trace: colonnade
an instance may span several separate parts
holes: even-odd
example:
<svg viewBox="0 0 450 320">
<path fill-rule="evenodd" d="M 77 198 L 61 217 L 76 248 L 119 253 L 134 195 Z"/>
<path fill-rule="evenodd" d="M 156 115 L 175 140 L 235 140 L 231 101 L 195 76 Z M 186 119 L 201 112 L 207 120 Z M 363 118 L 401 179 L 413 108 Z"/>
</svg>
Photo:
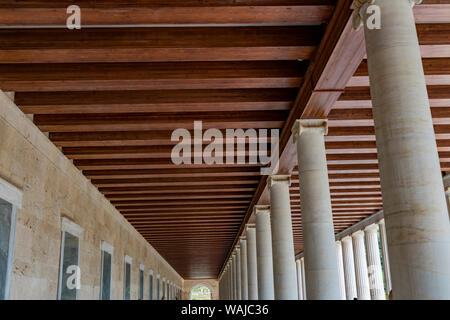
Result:
<svg viewBox="0 0 450 320">
<path fill-rule="evenodd" d="M 390 268 L 388 259 L 383 258 L 387 256 L 387 247 L 386 242 L 382 239 L 385 235 L 385 227 L 384 218 L 379 221 L 369 225 L 360 230 L 351 230 L 352 232 L 341 237 L 335 243 L 335 248 L 337 257 L 338 277 L 340 295 L 339 299 L 344 300 L 384 300 L 388 298 L 391 290 Z M 304 255 L 299 255 L 296 261 L 297 265 L 297 277 L 298 291 L 303 293 L 305 291 L 304 270 L 300 267 L 304 262 Z M 299 296 L 299 300 L 305 300 L 304 295 Z"/>
<path fill-rule="evenodd" d="M 336 244 L 333 223 L 324 138 L 328 130 L 327 119 L 297 119 L 292 133 L 297 146 L 303 234 L 303 257 L 295 263 L 289 192 L 290 176 L 280 174 L 269 177 L 270 204 L 255 207 L 256 225 L 247 226 L 246 236 L 248 289 L 248 299 L 283 299 L 344 299 L 364 299 L 386 299 L 386 292 L 392 293 L 392 299 L 450 299 L 450 224 L 439 159 L 412 6 L 417 0 L 377 0 L 376 4 L 380 9 L 382 20 L 381 29 L 373 28 L 364 22 L 369 18 L 371 1 L 359 0 L 353 2 L 355 27 L 364 26 L 372 102 L 372 107 L 383 203 L 384 223 L 359 230 L 339 240 L 341 244 Z M 238 299 L 242 296 L 241 273 L 236 267 L 242 268 L 236 247 L 220 278 L 223 299 Z M 381 243 L 381 256 L 377 238 Z M 262 262 L 272 260 L 272 265 Z"/>
</svg>

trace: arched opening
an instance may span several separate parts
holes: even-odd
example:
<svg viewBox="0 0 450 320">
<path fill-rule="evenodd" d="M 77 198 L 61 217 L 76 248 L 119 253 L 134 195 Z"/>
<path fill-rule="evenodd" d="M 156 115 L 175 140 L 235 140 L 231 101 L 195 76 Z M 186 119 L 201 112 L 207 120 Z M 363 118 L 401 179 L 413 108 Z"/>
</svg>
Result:
<svg viewBox="0 0 450 320">
<path fill-rule="evenodd" d="M 207 285 L 203 283 L 195 285 L 191 290 L 190 295 L 190 300 L 211 300 L 212 298 L 212 292 L 211 288 Z"/>
</svg>

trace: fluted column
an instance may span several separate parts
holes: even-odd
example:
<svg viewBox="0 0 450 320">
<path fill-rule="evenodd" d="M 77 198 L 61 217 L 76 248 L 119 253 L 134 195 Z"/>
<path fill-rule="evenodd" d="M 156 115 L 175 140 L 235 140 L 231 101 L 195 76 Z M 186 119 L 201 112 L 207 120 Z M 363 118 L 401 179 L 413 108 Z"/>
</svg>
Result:
<svg viewBox="0 0 450 320">
<path fill-rule="evenodd" d="M 382 256 L 382 262 L 383 268 L 386 293 L 386 296 L 388 296 L 392 289 L 391 279 L 390 272 L 389 258 L 387 245 L 386 232 L 384 219 L 383 219 L 378 222 L 380 233 L 381 246 Z"/>
<path fill-rule="evenodd" d="M 257 266 L 257 262 L 256 239 L 256 231 L 254 225 L 247 225 L 246 229 L 247 247 L 247 266 L 248 288 L 248 300 L 258 300 L 258 285 Z"/>
<path fill-rule="evenodd" d="M 421 55 L 412 8 L 412 4 L 421 2 L 417 0 L 379 0 L 375 2 L 381 16 L 381 29 L 371 29 L 374 23 L 366 23 L 370 16 L 371 22 L 373 13 L 366 10 L 373 1 L 354 1 L 355 26 L 364 25 L 369 76 L 371 86 L 372 108 L 378 154 L 379 169 L 383 200 L 383 206 L 388 242 L 393 292 L 393 299 L 450 299 L 450 226 L 439 159 L 422 63 Z"/>
<path fill-rule="evenodd" d="M 297 280 L 297 285 L 298 299 L 300 300 L 304 300 L 303 297 L 302 277 L 302 268 L 300 259 L 297 259 L 296 262 Z"/>
<path fill-rule="evenodd" d="M 340 299 L 339 278 L 332 213 L 324 137 L 328 132 L 327 120 L 309 120 L 297 120 L 293 129 L 294 139 L 297 145 L 297 150 L 302 218 L 302 226 L 304 242 L 304 251 L 306 275 L 306 288 L 310 300 Z"/>
<path fill-rule="evenodd" d="M 248 300 L 248 288 L 247 267 L 247 241 L 245 237 L 241 237 L 240 240 L 240 244 L 241 252 L 240 250 L 241 258 L 241 300 Z"/>
<path fill-rule="evenodd" d="M 446 201 L 448 213 L 449 213 L 449 218 L 450 216 L 450 187 L 446 187 L 445 190 Z"/>
<path fill-rule="evenodd" d="M 241 263 L 240 246 L 238 245 L 235 250 L 236 250 L 236 298 L 237 300 L 241 300 Z"/>
<path fill-rule="evenodd" d="M 380 254 L 380 250 L 378 242 L 378 224 L 373 224 L 365 228 L 365 238 L 369 281 L 370 294 L 372 300 L 386 300 L 384 289 L 381 263 Z"/>
<path fill-rule="evenodd" d="M 337 261 L 338 264 L 339 282 L 341 296 L 341 300 L 346 300 L 345 286 L 345 282 L 344 269 L 343 262 L 342 245 L 340 241 L 336 241 L 336 245 Z"/>
<path fill-rule="evenodd" d="M 232 300 L 237 300 L 237 291 L 236 284 L 237 286 L 236 271 L 236 256 L 235 252 L 233 252 L 232 257 L 232 295 Z"/>
<path fill-rule="evenodd" d="M 356 284 L 358 300 L 370 300 L 370 293 L 368 273 L 367 265 L 366 252 L 364 242 L 364 231 L 358 231 L 352 234 L 353 245 L 354 259 L 355 266 Z"/>
<path fill-rule="evenodd" d="M 231 263 L 229 260 L 228 267 L 228 281 L 227 290 L 228 294 L 227 298 L 228 300 L 232 300 L 232 268 Z"/>
<path fill-rule="evenodd" d="M 225 282 L 226 276 L 226 267 L 225 267 L 223 272 L 222 277 L 219 283 L 220 300 L 224 300 L 226 295 L 225 293 L 226 289 L 226 280 Z"/>
<path fill-rule="evenodd" d="M 228 299 L 228 263 L 225 268 L 223 279 L 224 287 L 224 300 Z"/>
<path fill-rule="evenodd" d="M 254 207 L 254 213 L 256 221 L 256 238 L 257 260 L 258 288 L 258 296 L 260 300 L 274 300 L 274 281 L 273 268 L 272 245 L 270 214 L 270 206 L 264 205 L 258 205 Z"/>
<path fill-rule="evenodd" d="M 226 300 L 230 300 L 230 271 L 229 264 L 227 264 L 225 276 L 225 298 Z"/>
<path fill-rule="evenodd" d="M 297 300 L 296 275 L 295 258 L 293 238 L 292 221 L 291 215 L 289 190 L 290 182 L 290 176 L 286 175 L 274 175 L 269 177 L 268 184 L 270 190 L 271 212 L 271 223 L 272 243 L 273 259 L 274 281 L 274 295 L 276 300 Z"/>
<path fill-rule="evenodd" d="M 302 290 L 303 300 L 307 300 L 306 288 L 305 271 L 305 267 L 304 258 L 303 256 L 300 260 L 301 266 L 302 285 Z"/>
<path fill-rule="evenodd" d="M 353 252 L 353 248 L 352 239 L 349 235 L 341 239 L 343 256 L 343 260 L 345 281 L 345 285 L 346 299 L 349 300 L 354 300 L 357 296 L 356 281 L 354 261 Z"/>
</svg>

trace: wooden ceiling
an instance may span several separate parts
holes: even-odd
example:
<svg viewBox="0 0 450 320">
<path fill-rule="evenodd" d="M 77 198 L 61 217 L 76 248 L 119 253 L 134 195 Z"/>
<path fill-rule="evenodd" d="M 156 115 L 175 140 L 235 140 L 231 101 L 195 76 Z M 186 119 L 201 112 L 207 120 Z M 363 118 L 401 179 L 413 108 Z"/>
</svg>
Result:
<svg viewBox="0 0 450 320">
<path fill-rule="evenodd" d="M 343 229 L 382 208 L 374 138 L 363 37 L 349 28 L 349 0 L 336 1 L 326 0 L 213 0 L 209 1 L 191 0 L 131 0 L 25 1 L 3 0 L 0 5 L 0 90 L 15 92 L 15 101 L 24 113 L 33 115 L 33 121 L 92 182 L 185 279 L 217 277 L 245 222 L 250 221 L 253 204 L 264 201 L 266 177 L 261 176 L 258 165 L 174 165 L 170 158 L 172 148 L 171 133 L 176 128 L 193 129 L 194 120 L 203 120 L 203 128 L 281 128 L 281 167 L 294 174 L 291 190 L 296 252 L 301 250 L 301 221 L 296 160 L 293 156 L 290 130 L 294 120 L 303 117 L 329 117 L 330 130 L 326 139 L 336 232 Z M 437 134 L 444 171 L 450 158 L 450 83 L 450 24 L 443 22 L 449 7 L 441 1 L 429 0 L 417 8 L 418 29 L 436 125 Z M 66 8 L 70 3 L 81 6 L 82 30 L 65 29 Z"/>
</svg>

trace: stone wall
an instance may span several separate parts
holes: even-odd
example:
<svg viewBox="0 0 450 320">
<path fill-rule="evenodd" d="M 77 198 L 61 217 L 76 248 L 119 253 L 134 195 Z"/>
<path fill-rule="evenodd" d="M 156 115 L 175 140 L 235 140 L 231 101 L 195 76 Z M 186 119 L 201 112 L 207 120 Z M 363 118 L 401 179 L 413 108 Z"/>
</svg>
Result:
<svg viewBox="0 0 450 320">
<path fill-rule="evenodd" d="M 61 218 L 66 216 L 84 229 L 80 247 L 81 286 L 78 299 L 99 299 L 101 268 L 101 240 L 106 241 L 114 247 L 112 274 L 112 299 L 123 299 L 124 255 L 132 256 L 132 299 L 138 299 L 138 286 L 139 264 L 145 264 L 144 296 L 147 300 L 149 293 L 149 269 L 154 271 L 154 287 L 157 273 L 181 287 L 184 281 L 157 252 L 122 216 L 110 203 L 81 173 L 17 107 L 10 98 L 0 91 L 0 177 L 22 190 L 23 194 L 22 210 L 18 210 L 11 289 L 11 299 L 57 299 L 61 238 Z"/>
<path fill-rule="evenodd" d="M 195 280 L 184 280 L 183 299 L 184 300 L 190 300 L 190 293 L 192 289 L 198 285 L 204 285 L 208 287 L 212 290 L 212 300 L 218 300 L 219 298 L 219 285 L 217 280 L 215 279 L 197 279 Z"/>
</svg>

